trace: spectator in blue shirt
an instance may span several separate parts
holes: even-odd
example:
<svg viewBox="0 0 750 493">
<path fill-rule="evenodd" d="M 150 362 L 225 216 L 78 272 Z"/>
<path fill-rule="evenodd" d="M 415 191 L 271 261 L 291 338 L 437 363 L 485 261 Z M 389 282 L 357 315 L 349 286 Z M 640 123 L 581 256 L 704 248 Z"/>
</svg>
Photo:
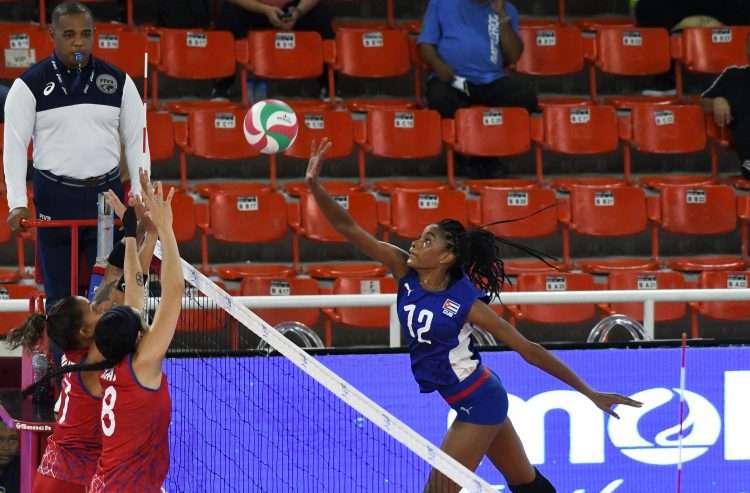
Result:
<svg viewBox="0 0 750 493">
<path fill-rule="evenodd" d="M 536 93 L 531 86 L 518 79 L 509 77 L 505 67 L 518 61 L 523 51 L 523 43 L 518 34 L 519 24 L 519 15 L 515 6 L 504 0 L 430 0 L 423 22 L 421 33 L 418 40 L 422 57 L 433 72 L 427 81 L 426 94 L 429 107 L 436 110 L 445 118 L 453 117 L 457 109 L 473 105 L 522 107 L 531 112 L 538 110 Z M 500 168 L 476 170 L 477 166 L 470 166 L 469 173 L 485 177 L 499 175 Z M 478 160 L 471 160 L 470 165 L 476 165 Z"/>
</svg>

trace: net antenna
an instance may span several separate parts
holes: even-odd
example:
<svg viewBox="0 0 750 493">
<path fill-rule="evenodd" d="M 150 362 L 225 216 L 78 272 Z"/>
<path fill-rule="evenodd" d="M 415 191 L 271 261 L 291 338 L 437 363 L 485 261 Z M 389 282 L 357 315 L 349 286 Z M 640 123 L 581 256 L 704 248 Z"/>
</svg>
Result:
<svg viewBox="0 0 750 493">
<path fill-rule="evenodd" d="M 337 375 L 268 324 L 245 306 L 235 301 L 233 297 L 183 259 L 181 260 L 185 281 L 206 296 L 242 324 L 257 335 L 302 371 L 350 407 L 360 413 L 393 439 L 400 443 L 451 480 L 463 488 L 465 493 L 497 493 L 495 488 L 439 448 Z M 157 242 L 154 254 L 161 259 L 162 255 L 161 244 Z M 191 303 L 190 298 L 184 298 L 183 303 Z"/>
</svg>

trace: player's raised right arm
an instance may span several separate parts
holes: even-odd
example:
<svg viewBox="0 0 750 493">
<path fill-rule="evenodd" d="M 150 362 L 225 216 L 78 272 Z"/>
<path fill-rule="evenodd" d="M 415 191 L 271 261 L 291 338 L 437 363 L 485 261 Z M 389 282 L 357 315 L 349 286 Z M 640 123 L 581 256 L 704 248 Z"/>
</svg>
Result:
<svg viewBox="0 0 750 493">
<path fill-rule="evenodd" d="M 345 209 L 340 206 L 326 191 L 319 183 L 318 179 L 324 156 L 332 144 L 327 139 L 323 139 L 318 146 L 313 142 L 311 146 L 311 154 L 305 178 L 308 187 L 321 210 L 334 228 L 338 232 L 367 256 L 382 263 L 389 268 L 396 278 L 401 278 L 409 271 L 406 262 L 408 254 L 403 250 L 386 242 L 380 241 L 357 224 Z"/>
</svg>

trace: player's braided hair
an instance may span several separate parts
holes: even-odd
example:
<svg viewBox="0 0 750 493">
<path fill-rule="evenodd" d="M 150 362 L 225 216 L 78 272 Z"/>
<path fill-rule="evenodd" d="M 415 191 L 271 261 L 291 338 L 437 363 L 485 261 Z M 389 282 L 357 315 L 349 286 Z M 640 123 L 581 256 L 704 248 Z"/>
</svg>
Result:
<svg viewBox="0 0 750 493">
<path fill-rule="evenodd" d="M 57 301 L 49 310 L 47 314 L 34 313 L 20 326 L 9 332 L 5 343 L 13 349 L 21 346 L 28 351 L 32 351 L 36 348 L 43 336 L 45 329 L 49 338 L 64 352 L 80 348 L 80 342 L 77 334 L 84 322 L 84 314 L 76 297 L 68 296 Z"/>
<path fill-rule="evenodd" d="M 105 313 L 97 323 L 94 334 L 94 343 L 105 359 L 98 363 L 66 365 L 46 373 L 40 380 L 23 390 L 23 395 L 31 395 L 37 387 L 45 383 L 50 379 L 66 373 L 84 371 L 98 371 L 114 367 L 125 357 L 135 351 L 139 333 L 142 329 L 140 317 L 129 306 L 118 306 Z"/>
<path fill-rule="evenodd" d="M 476 286 L 489 295 L 491 299 L 498 298 L 504 283 L 509 282 L 504 269 L 504 263 L 500 253 L 499 242 L 514 247 L 540 260 L 552 268 L 557 269 L 549 260 L 559 260 L 554 257 L 529 247 L 495 235 L 485 228 L 493 225 L 522 220 L 555 206 L 554 204 L 538 210 L 528 216 L 506 220 L 497 221 L 478 228 L 466 229 L 460 222 L 453 219 L 445 219 L 439 222 L 438 226 L 444 234 L 449 247 L 456 256 L 456 262 L 451 266 L 449 273 L 452 282 L 459 280 L 465 273 Z"/>
</svg>

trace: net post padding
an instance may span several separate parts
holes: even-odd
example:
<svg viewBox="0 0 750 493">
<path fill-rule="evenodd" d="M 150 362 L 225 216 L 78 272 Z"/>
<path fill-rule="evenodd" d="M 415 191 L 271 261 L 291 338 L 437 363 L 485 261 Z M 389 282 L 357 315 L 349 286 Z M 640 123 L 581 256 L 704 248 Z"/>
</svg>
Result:
<svg viewBox="0 0 750 493">
<path fill-rule="evenodd" d="M 495 489 L 488 483 L 366 396 L 273 328 L 245 306 L 235 301 L 233 297 L 183 259 L 181 260 L 185 280 L 250 330 L 260 337 L 283 356 L 345 403 L 360 413 L 394 439 L 398 441 L 422 459 L 470 493 L 496 493 Z M 158 258 L 162 258 L 161 246 L 158 242 L 154 253 Z"/>
</svg>

